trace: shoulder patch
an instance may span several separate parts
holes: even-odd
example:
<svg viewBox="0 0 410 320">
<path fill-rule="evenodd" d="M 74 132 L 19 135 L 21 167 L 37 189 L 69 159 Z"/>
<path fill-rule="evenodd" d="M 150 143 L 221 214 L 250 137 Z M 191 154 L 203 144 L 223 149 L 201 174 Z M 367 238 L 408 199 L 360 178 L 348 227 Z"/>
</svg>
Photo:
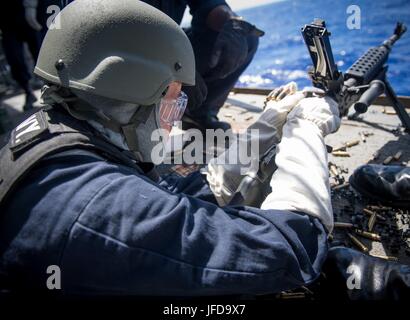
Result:
<svg viewBox="0 0 410 320">
<path fill-rule="evenodd" d="M 23 148 L 32 142 L 44 132 L 48 130 L 48 123 L 46 119 L 46 115 L 44 113 L 42 109 L 40 111 L 32 115 L 24 121 L 13 130 L 11 134 L 10 145 L 10 149 L 14 150 Z"/>
</svg>

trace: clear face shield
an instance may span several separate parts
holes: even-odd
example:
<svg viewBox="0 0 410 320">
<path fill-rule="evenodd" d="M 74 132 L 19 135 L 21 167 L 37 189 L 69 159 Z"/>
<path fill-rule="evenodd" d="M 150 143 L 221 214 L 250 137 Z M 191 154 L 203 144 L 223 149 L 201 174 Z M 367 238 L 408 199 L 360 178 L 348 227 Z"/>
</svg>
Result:
<svg viewBox="0 0 410 320">
<path fill-rule="evenodd" d="M 165 129 L 169 133 L 174 125 L 181 120 L 186 108 L 188 102 L 188 98 L 186 94 L 181 90 L 182 84 L 178 82 L 172 82 L 169 86 L 165 96 L 161 99 L 159 107 L 159 111 L 160 125 L 162 129 Z"/>
</svg>

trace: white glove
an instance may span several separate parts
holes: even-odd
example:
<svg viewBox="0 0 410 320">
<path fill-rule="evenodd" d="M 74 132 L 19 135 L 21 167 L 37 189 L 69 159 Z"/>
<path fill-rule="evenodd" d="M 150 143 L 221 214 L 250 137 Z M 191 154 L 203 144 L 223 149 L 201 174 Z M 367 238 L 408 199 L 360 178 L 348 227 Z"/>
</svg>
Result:
<svg viewBox="0 0 410 320">
<path fill-rule="evenodd" d="M 275 140 L 270 144 L 279 142 L 282 135 L 282 128 L 287 118 L 289 112 L 305 97 L 305 93 L 301 91 L 297 92 L 297 85 L 294 81 L 284 86 L 274 90 L 268 95 L 264 110 L 260 117 L 250 128 L 260 129 L 260 136 L 268 134 Z"/>
<path fill-rule="evenodd" d="M 288 95 L 290 95 L 296 93 L 298 89 L 296 82 L 291 81 L 287 84 L 274 89 L 269 94 L 265 99 L 264 108 L 266 108 L 267 104 L 271 101 L 279 101 L 281 100 Z"/>
<path fill-rule="evenodd" d="M 37 20 L 37 9 L 34 7 L 26 7 L 25 10 L 25 18 L 30 27 L 37 31 L 39 31 L 43 28 L 42 27 Z"/>
<path fill-rule="evenodd" d="M 241 140 L 231 144 L 230 148 L 218 157 L 211 160 L 207 167 L 203 172 L 207 175 L 207 180 L 220 206 L 228 205 L 237 190 L 242 180 L 246 175 L 256 179 L 257 174 L 259 167 L 259 161 L 275 145 L 280 141 L 282 134 L 282 128 L 287 118 L 288 112 L 304 98 L 304 94 L 301 92 L 294 93 L 297 89 L 297 83 L 293 82 L 273 91 L 267 98 L 267 103 L 263 112 L 257 121 L 248 128 L 249 134 L 242 137 Z M 258 143 L 258 148 L 256 156 L 252 159 L 252 163 L 246 164 L 241 164 L 239 160 L 239 152 L 242 152 L 241 143 L 245 143 L 248 145 L 247 150 L 251 150 L 250 147 Z M 251 129 L 257 129 L 259 133 L 255 138 L 250 135 Z M 236 161 L 228 163 L 227 159 L 231 159 L 229 155 L 236 155 Z"/>
<path fill-rule="evenodd" d="M 313 122 L 319 129 L 323 137 L 327 136 L 329 134 L 335 132 L 339 128 L 340 124 L 340 115 L 338 105 L 334 100 L 326 96 L 327 97 L 322 98 L 316 97 L 308 98 L 301 100 L 299 104 L 290 112 L 288 116 L 288 120 L 292 121 L 294 119 L 304 119 Z"/>
<path fill-rule="evenodd" d="M 324 140 L 324 136 L 336 130 L 340 125 L 339 113 L 336 102 L 329 98 L 305 98 L 288 114 L 288 119 L 283 128 L 283 138 L 277 147 L 276 164 L 278 168 L 275 172 L 270 183 L 272 191 L 262 204 L 261 209 L 273 209 L 297 211 L 311 215 L 320 219 L 330 233 L 333 228 L 333 213 L 331 203 L 327 161 L 327 152 Z"/>
</svg>

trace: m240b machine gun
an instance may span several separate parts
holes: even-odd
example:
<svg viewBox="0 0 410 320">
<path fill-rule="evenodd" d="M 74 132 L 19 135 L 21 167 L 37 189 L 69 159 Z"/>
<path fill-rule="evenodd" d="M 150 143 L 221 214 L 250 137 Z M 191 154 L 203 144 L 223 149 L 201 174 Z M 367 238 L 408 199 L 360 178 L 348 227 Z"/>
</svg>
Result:
<svg viewBox="0 0 410 320">
<path fill-rule="evenodd" d="M 306 25 L 302 28 L 302 34 L 313 62 L 313 67 L 309 72 L 313 85 L 323 90 L 338 101 L 340 109 L 341 116 L 347 115 L 350 107 L 353 106 L 357 114 L 366 112 L 368 108 L 377 97 L 384 93 L 390 100 L 406 131 L 410 133 L 410 117 L 403 106 L 398 99 L 394 91 L 386 77 L 388 67 L 386 64 L 390 52 L 395 42 L 405 33 L 407 29 L 405 25 L 401 23 L 397 23 L 394 33 L 391 37 L 383 42 L 380 46 L 371 48 L 363 55 L 343 74 L 338 69 L 334 61 L 333 55 L 329 39 L 330 33 L 327 29 L 324 20 L 316 19 L 313 23 Z"/>
</svg>

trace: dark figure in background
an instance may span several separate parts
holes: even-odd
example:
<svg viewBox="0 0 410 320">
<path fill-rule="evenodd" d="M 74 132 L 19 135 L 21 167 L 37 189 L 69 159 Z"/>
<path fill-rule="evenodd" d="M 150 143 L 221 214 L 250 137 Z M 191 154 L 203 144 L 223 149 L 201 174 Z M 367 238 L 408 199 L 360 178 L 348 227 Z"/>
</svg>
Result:
<svg viewBox="0 0 410 320">
<path fill-rule="evenodd" d="M 38 56 L 39 50 L 41 45 L 38 30 L 33 29 L 27 22 L 25 16 L 25 9 L 23 5 L 23 0 L 8 1 L 7 10 L 0 11 L 0 28 L 2 32 L 2 44 L 6 58 L 10 66 L 12 77 L 24 91 L 26 95 L 24 109 L 26 110 L 32 108 L 32 104 L 37 100 L 30 85 L 31 73 L 29 70 L 24 51 L 24 43 L 26 43 L 34 61 L 36 61 Z"/>
<path fill-rule="evenodd" d="M 48 25 L 53 19 L 70 1 L 68 0 L 23 0 L 23 5 L 25 8 L 25 18 L 28 24 L 35 30 L 39 31 L 41 42 L 42 42 L 48 29 Z"/>
<path fill-rule="evenodd" d="M 221 128 L 225 130 L 230 128 L 229 123 L 218 121 L 216 116 L 219 110 L 223 105 L 229 93 L 242 73 L 250 63 L 258 47 L 258 38 L 264 34 L 252 25 L 241 19 L 232 11 L 224 0 L 207 0 L 201 1 L 189 0 L 181 1 L 145 0 L 143 1 L 154 6 L 168 15 L 180 25 L 187 4 L 193 17 L 191 28 L 186 31 L 193 47 L 196 61 L 196 87 L 183 87 L 189 98 L 189 103 L 183 121 L 183 128 L 214 129 Z"/>
<path fill-rule="evenodd" d="M 230 128 L 229 124 L 218 120 L 216 116 L 219 110 L 223 105 L 227 97 L 242 73 L 251 62 L 258 46 L 258 38 L 264 34 L 254 26 L 238 17 L 230 8 L 224 0 L 143 0 L 143 1 L 161 10 L 179 24 L 181 23 L 185 10 L 189 6 L 192 17 L 191 28 L 186 31 L 194 50 L 196 62 L 196 85 L 192 87 L 183 87 L 184 92 L 189 96 L 189 103 L 183 119 L 183 129 L 196 128 L 201 130 L 221 128 L 225 130 Z M 68 3 L 75 0 L 67 0 Z"/>
</svg>

